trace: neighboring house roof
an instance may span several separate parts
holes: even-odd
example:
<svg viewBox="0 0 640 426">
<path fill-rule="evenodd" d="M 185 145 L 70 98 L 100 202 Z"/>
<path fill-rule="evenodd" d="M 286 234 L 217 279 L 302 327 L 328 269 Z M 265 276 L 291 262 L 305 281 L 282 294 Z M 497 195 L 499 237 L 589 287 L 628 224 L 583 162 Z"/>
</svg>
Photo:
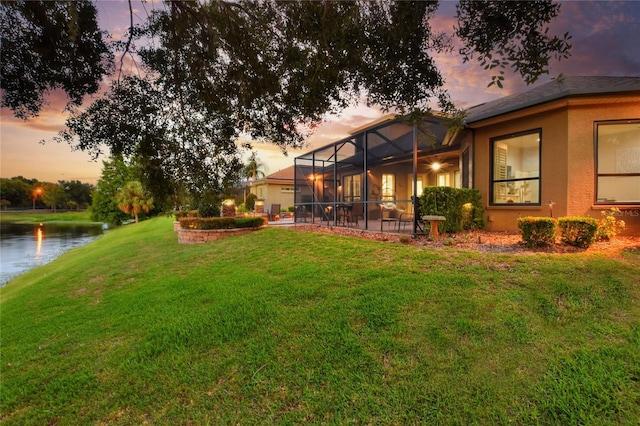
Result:
<svg viewBox="0 0 640 426">
<path fill-rule="evenodd" d="M 293 165 L 288 167 L 280 170 L 254 182 L 253 185 L 266 184 L 293 184 L 294 180 L 295 168 Z M 298 166 L 297 175 L 297 179 L 305 179 L 305 176 L 310 173 L 307 169 L 311 168 L 308 166 Z"/>
<path fill-rule="evenodd" d="M 518 110 L 569 96 L 627 92 L 640 91 L 640 77 L 618 77 L 596 76 L 565 76 L 564 78 L 552 81 L 522 93 L 515 94 L 469 108 L 467 112 L 466 124 L 472 123 Z"/>
</svg>

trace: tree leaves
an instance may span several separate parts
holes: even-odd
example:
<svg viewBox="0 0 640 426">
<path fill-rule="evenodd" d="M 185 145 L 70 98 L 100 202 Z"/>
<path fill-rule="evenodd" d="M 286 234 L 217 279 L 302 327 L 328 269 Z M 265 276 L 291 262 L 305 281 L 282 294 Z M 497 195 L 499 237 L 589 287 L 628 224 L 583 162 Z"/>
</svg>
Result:
<svg viewBox="0 0 640 426">
<path fill-rule="evenodd" d="M 548 24 L 559 12 L 561 5 L 550 0 L 540 0 L 524 2 L 506 1 L 483 1 L 461 0 L 457 7 L 458 26 L 455 32 L 465 45 L 458 50 L 464 61 L 472 60 L 475 54 L 479 54 L 477 60 L 486 70 L 503 69 L 509 66 L 523 77 L 527 84 L 534 83 L 541 75 L 549 73 L 549 62 L 550 58 L 563 59 L 569 56 L 571 36 L 567 33 L 562 36 L 550 36 Z M 499 76 L 492 76 L 490 86 L 495 84 L 502 88 L 503 74 L 502 70 Z"/>
<path fill-rule="evenodd" d="M 158 200 L 166 200 L 182 186 L 197 195 L 222 192 L 239 180 L 242 167 L 236 141 L 241 132 L 258 141 L 276 144 L 284 151 L 304 146 L 308 134 L 328 115 L 365 99 L 387 111 L 403 112 L 416 123 L 434 107 L 456 114 L 445 89 L 445 81 L 435 63 L 432 53 L 452 50 L 451 38 L 433 31 L 429 23 L 438 7 L 438 1 L 357 1 L 253 0 L 221 1 L 168 1 L 164 9 L 155 9 L 144 25 L 130 29 L 131 39 L 120 45 L 143 61 L 143 77 L 126 77 L 113 82 L 111 90 L 82 112 L 72 115 L 58 138 L 97 156 L 106 148 L 139 164 L 145 184 Z M 5 83 L 3 60 L 3 89 L 8 86 L 6 103 L 22 117 L 39 111 L 43 92 L 62 86 L 77 104 L 84 93 L 94 92 L 99 78 L 106 73 L 105 60 L 112 58 L 101 40 L 95 21 L 95 9 L 88 0 L 48 2 L 2 2 L 2 11 L 17 29 L 14 33 L 3 21 L 3 51 L 6 42 L 23 52 L 15 55 L 18 65 Z M 558 14 L 559 6 L 549 0 L 526 2 L 478 1 L 462 0 L 458 7 L 458 35 L 465 45 L 459 51 L 466 62 L 478 55 L 479 63 L 488 70 L 499 70 L 489 84 L 502 87 L 505 67 L 513 67 L 529 84 L 548 71 L 550 57 L 567 57 L 569 36 L 550 36 L 546 24 Z M 40 55 L 42 35 L 51 31 L 51 39 L 60 43 L 62 66 L 54 56 Z M 23 87 L 16 75 L 21 72 L 30 77 Z"/>
<path fill-rule="evenodd" d="M 2 106 L 11 108 L 17 117 L 25 119 L 37 115 L 43 107 L 43 95 L 54 89 L 62 89 L 69 96 L 71 105 L 81 105 L 84 95 L 96 93 L 103 76 L 108 75 L 112 69 L 113 55 L 103 40 L 103 34 L 99 29 L 94 5 L 89 0 L 65 1 L 2 1 L 0 5 L 0 26 L 2 53 L 0 68 L 2 95 Z"/>
</svg>

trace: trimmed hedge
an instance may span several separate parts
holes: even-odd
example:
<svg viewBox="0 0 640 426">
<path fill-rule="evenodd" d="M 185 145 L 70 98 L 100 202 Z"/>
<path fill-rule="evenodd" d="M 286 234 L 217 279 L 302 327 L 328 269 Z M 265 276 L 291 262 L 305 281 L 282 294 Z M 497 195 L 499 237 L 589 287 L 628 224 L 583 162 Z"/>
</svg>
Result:
<svg viewBox="0 0 640 426">
<path fill-rule="evenodd" d="M 587 248 L 595 241 L 598 228 L 598 221 L 591 217 L 584 217 L 563 217 L 557 220 L 561 233 L 561 239 L 563 243 L 574 246 L 583 248 Z"/>
<path fill-rule="evenodd" d="M 447 220 L 438 224 L 439 232 L 446 233 L 453 233 L 465 230 L 481 229 L 484 228 L 484 212 L 479 191 L 475 189 L 443 187 L 426 187 L 419 199 L 419 208 L 420 216 L 429 215 L 435 215 L 444 216 Z"/>
<path fill-rule="evenodd" d="M 527 247 L 538 247 L 551 245 L 555 243 L 557 228 L 557 219 L 546 217 L 535 217 L 529 216 L 518 218 L 518 226 L 521 231 L 522 239 Z"/>
<path fill-rule="evenodd" d="M 199 211 L 195 210 L 190 210 L 188 211 L 175 211 L 174 213 L 176 220 L 187 217 L 197 217 Z"/>
<path fill-rule="evenodd" d="M 239 218 L 227 217 L 222 218 L 220 217 L 209 218 L 191 217 L 184 217 L 179 219 L 180 225 L 183 229 L 198 229 L 202 230 L 209 229 L 220 229 L 249 228 L 264 226 L 264 219 L 260 217 Z"/>
</svg>

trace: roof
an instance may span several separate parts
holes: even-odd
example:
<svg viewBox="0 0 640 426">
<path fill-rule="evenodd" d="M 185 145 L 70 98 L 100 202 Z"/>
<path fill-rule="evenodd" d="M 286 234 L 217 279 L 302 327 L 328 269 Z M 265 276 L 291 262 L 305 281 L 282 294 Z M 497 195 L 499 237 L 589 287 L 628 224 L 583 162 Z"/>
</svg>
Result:
<svg viewBox="0 0 640 426">
<path fill-rule="evenodd" d="M 294 176 L 295 166 L 289 166 L 254 182 L 254 185 L 259 184 L 263 184 L 267 183 L 271 184 L 275 184 L 279 183 L 284 184 L 292 184 L 294 180 Z M 302 166 L 298 165 L 297 179 L 304 179 L 308 173 L 306 169 L 311 167 L 306 166 Z"/>
<path fill-rule="evenodd" d="M 508 96 L 472 107 L 467 110 L 467 117 L 465 121 L 468 124 L 547 102 L 566 97 L 572 96 L 640 91 L 640 77 L 580 76 L 566 76 L 563 78 L 549 82 L 525 92 Z"/>
</svg>

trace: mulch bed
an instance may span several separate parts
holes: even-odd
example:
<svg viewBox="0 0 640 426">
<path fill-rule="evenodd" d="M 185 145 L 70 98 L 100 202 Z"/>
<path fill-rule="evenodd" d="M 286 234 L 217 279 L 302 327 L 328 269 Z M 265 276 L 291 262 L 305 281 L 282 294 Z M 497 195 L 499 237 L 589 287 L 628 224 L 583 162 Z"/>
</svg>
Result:
<svg viewBox="0 0 640 426">
<path fill-rule="evenodd" d="M 532 254 L 537 253 L 580 253 L 584 252 L 593 253 L 604 253 L 609 256 L 614 257 L 620 255 L 622 251 L 633 251 L 640 256 L 640 237 L 634 236 L 619 236 L 609 241 L 600 241 L 593 243 L 589 248 L 584 249 L 558 243 L 548 247 L 534 248 L 528 248 L 523 244 L 520 233 L 476 231 L 460 233 L 453 235 L 441 235 L 436 239 L 431 239 L 425 236 L 414 238 L 407 234 L 403 235 L 375 232 L 343 227 L 329 227 L 314 225 L 297 225 L 291 228 L 299 231 L 329 233 L 367 239 L 377 241 L 411 245 L 424 247 L 435 248 L 449 247 L 487 252 Z"/>
</svg>

